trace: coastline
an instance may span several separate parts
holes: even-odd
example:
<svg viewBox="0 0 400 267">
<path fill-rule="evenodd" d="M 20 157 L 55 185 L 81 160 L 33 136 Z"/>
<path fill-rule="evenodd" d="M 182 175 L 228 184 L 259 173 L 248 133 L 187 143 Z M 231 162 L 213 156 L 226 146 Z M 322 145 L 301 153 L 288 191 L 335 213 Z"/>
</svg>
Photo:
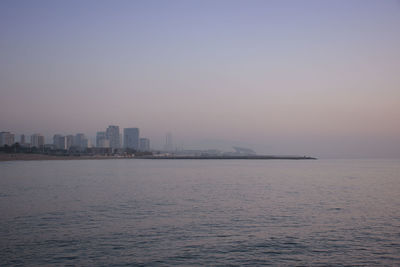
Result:
<svg viewBox="0 0 400 267">
<path fill-rule="evenodd" d="M 112 156 L 106 156 L 96 155 L 92 156 L 88 155 L 82 156 L 59 156 L 55 155 L 35 154 L 15 153 L 17 154 L 0 154 L 0 162 L 7 161 L 30 161 L 53 160 L 81 160 L 116 159 L 138 159 L 161 160 L 315 160 L 318 158 L 303 156 L 260 156 L 262 155 L 254 156 L 160 156 L 146 156 L 134 157 Z"/>
<path fill-rule="evenodd" d="M 36 154 L 30 154 L 18 153 L 16 154 L 0 154 L 0 162 L 7 161 L 31 161 L 52 160 L 75 160 L 106 159 L 116 159 L 123 158 L 125 157 L 103 156 L 98 156 L 100 155 L 94 156 L 58 156 L 54 155 Z"/>
</svg>

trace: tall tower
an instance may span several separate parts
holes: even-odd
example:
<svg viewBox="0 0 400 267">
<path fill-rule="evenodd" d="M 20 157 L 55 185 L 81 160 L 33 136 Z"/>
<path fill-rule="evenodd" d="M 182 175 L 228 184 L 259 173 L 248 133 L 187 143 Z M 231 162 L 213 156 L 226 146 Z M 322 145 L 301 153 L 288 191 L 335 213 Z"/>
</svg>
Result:
<svg viewBox="0 0 400 267">
<path fill-rule="evenodd" d="M 120 148 L 120 137 L 119 126 L 111 125 L 106 129 L 106 136 L 110 143 L 110 147 L 113 149 Z"/>
<path fill-rule="evenodd" d="M 139 150 L 139 128 L 124 128 L 124 148 L 128 148 L 132 149 Z"/>
<path fill-rule="evenodd" d="M 171 133 L 167 133 L 166 136 L 166 142 L 164 148 L 165 151 L 172 152 L 174 149 L 173 144 L 172 135 Z"/>
</svg>

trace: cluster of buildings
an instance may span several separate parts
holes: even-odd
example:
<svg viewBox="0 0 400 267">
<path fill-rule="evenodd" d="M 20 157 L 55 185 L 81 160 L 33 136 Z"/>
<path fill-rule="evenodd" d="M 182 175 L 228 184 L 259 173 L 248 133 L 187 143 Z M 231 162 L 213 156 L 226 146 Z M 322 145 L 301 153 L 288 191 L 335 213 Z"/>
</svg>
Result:
<svg viewBox="0 0 400 267">
<path fill-rule="evenodd" d="M 20 137 L 20 141 L 18 143 L 22 146 L 36 147 L 39 148 L 44 146 L 45 144 L 45 139 L 43 135 L 39 134 L 34 134 L 30 136 L 30 143 L 27 142 L 26 137 L 23 133 Z M 0 147 L 7 145 L 10 146 L 16 143 L 15 136 L 16 135 L 10 132 L 0 132 Z"/>
<path fill-rule="evenodd" d="M 75 135 L 68 135 L 64 136 L 60 134 L 55 134 L 53 137 L 53 144 L 52 144 L 54 149 L 58 149 L 69 150 L 73 148 L 79 150 L 83 150 L 86 148 L 91 147 L 91 143 L 89 139 L 82 133 L 79 133 Z"/>
<path fill-rule="evenodd" d="M 101 148 L 105 148 L 118 149 L 122 148 L 127 149 L 131 149 L 137 151 L 146 152 L 150 151 L 150 140 L 147 138 L 141 138 L 139 128 L 123 128 L 123 135 L 120 133 L 119 126 L 111 125 L 104 131 L 97 132 L 96 137 L 96 147 Z"/>
<path fill-rule="evenodd" d="M 55 134 L 53 137 L 52 144 L 46 144 L 44 135 L 38 134 L 32 134 L 30 137 L 30 144 L 23 133 L 21 136 L 19 141 L 17 141 L 14 134 L 10 132 L 0 132 L 0 147 L 6 146 L 11 146 L 17 143 L 22 147 L 36 148 L 42 150 L 60 150 L 77 151 L 81 152 L 88 151 L 92 153 L 111 153 L 129 150 L 131 152 L 135 151 L 146 152 L 150 152 L 150 140 L 147 138 L 141 138 L 139 128 L 123 128 L 123 134 L 121 134 L 119 126 L 111 125 L 105 131 L 101 131 L 96 133 L 96 143 L 94 147 L 91 143 L 90 139 L 85 136 L 85 134 L 81 133 L 67 135 Z"/>
<path fill-rule="evenodd" d="M 110 125 L 103 131 L 99 131 L 96 135 L 95 145 L 92 145 L 89 139 L 82 133 L 78 133 L 74 135 L 66 135 L 54 134 L 52 144 L 45 144 L 45 137 L 40 134 L 34 134 L 30 136 L 30 143 L 27 143 L 25 135 L 20 136 L 19 146 L 26 152 L 35 152 L 58 155 L 123 155 L 132 156 L 132 154 L 139 155 L 147 155 L 151 154 L 155 157 L 167 157 L 171 156 L 180 157 L 221 157 L 244 156 L 256 156 L 256 152 L 248 148 L 239 147 L 233 146 L 234 151 L 228 152 L 224 152 L 215 149 L 201 150 L 187 150 L 175 148 L 171 133 L 167 133 L 165 137 L 165 143 L 162 150 L 152 153 L 150 147 L 150 141 L 148 138 L 140 137 L 140 132 L 139 128 L 124 128 L 121 133 L 119 126 L 114 125 Z M 15 136 L 12 132 L 0 132 L 0 149 L 6 145 L 11 146 L 16 143 Z"/>
</svg>

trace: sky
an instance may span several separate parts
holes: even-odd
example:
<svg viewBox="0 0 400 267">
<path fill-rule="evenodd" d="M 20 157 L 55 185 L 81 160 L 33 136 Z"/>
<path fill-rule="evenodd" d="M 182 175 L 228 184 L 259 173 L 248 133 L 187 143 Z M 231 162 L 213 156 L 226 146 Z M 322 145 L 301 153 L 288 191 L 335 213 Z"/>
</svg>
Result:
<svg viewBox="0 0 400 267">
<path fill-rule="evenodd" d="M 66 134 L 82 132 L 91 137 L 109 125 L 119 125 L 121 129 L 127 127 L 139 127 L 142 136 L 150 137 L 153 149 L 162 148 L 166 132 L 171 132 L 176 145 L 188 149 L 216 148 L 229 151 L 233 145 L 248 147 L 262 154 L 291 154 L 333 158 L 362 157 L 400 157 L 400 2 L 395 0 L 275 1 L 271 0 L 165 1 L 17 1 L 1 0 L 0 5 L 0 130 L 22 134 L 43 133 L 49 141 L 54 133 Z"/>
</svg>

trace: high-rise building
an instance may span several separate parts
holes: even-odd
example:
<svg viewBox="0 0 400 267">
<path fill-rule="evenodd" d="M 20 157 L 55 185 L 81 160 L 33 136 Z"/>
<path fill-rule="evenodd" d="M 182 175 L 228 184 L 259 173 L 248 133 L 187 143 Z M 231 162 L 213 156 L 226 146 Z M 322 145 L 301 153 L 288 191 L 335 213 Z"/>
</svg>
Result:
<svg viewBox="0 0 400 267">
<path fill-rule="evenodd" d="M 139 146 L 139 150 L 145 152 L 151 151 L 150 150 L 150 140 L 147 138 L 140 138 Z"/>
<path fill-rule="evenodd" d="M 23 133 L 20 137 L 20 145 L 24 145 L 25 143 L 25 136 Z"/>
<path fill-rule="evenodd" d="M 97 132 L 96 137 L 96 147 L 102 148 L 109 147 L 110 143 L 109 145 L 109 140 L 107 139 L 106 132 Z"/>
<path fill-rule="evenodd" d="M 132 149 L 139 150 L 139 128 L 125 128 L 124 131 L 124 148 L 128 148 Z"/>
<path fill-rule="evenodd" d="M 79 133 L 75 135 L 74 140 L 74 146 L 78 148 L 84 148 L 84 143 L 85 135 L 83 133 Z"/>
<path fill-rule="evenodd" d="M 172 152 L 174 149 L 173 144 L 172 135 L 171 133 L 167 133 L 166 136 L 166 142 L 164 148 L 165 151 Z"/>
<path fill-rule="evenodd" d="M 66 149 L 67 145 L 66 138 L 67 137 L 57 134 L 53 136 L 53 144 L 56 149 Z"/>
<path fill-rule="evenodd" d="M 82 146 L 80 147 L 85 148 L 91 147 L 91 143 L 89 139 L 88 138 L 84 138 L 82 141 Z"/>
<path fill-rule="evenodd" d="M 43 147 L 45 143 L 44 138 L 44 136 L 40 134 L 35 134 L 31 135 L 31 147 L 34 147 L 39 148 Z"/>
<path fill-rule="evenodd" d="M 10 146 L 14 144 L 14 134 L 13 134 L 9 132 L 0 132 L 0 146 L 2 146 L 6 145 Z"/>
<path fill-rule="evenodd" d="M 97 147 L 102 148 L 110 148 L 110 141 L 107 139 L 100 139 L 98 143 Z"/>
<path fill-rule="evenodd" d="M 106 130 L 106 136 L 110 143 L 110 147 L 113 149 L 120 148 L 120 137 L 119 126 L 110 125 Z"/>
<path fill-rule="evenodd" d="M 72 135 L 67 135 L 66 138 L 66 149 L 70 149 L 74 144 L 74 136 Z"/>
</svg>

